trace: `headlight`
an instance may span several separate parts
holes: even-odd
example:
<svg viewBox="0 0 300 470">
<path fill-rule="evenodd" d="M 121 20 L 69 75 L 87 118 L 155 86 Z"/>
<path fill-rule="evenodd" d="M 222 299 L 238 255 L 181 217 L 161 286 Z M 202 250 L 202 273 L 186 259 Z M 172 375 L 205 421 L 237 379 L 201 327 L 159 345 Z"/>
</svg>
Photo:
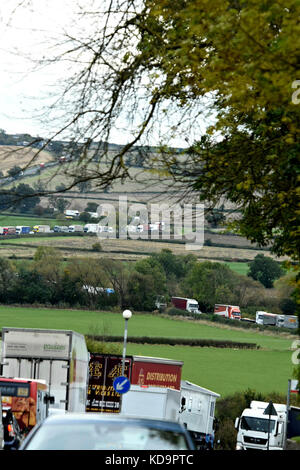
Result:
<svg viewBox="0 0 300 470">
<path fill-rule="evenodd" d="M 239 444 L 236 445 L 236 450 L 243 450 L 243 447 Z"/>
</svg>

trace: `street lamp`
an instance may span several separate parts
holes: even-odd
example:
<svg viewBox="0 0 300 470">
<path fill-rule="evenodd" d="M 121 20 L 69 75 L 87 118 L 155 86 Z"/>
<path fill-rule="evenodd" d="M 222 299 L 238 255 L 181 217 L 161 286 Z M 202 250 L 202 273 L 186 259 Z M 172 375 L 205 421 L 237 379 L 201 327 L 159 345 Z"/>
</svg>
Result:
<svg viewBox="0 0 300 470">
<path fill-rule="evenodd" d="M 132 316 L 132 312 L 130 310 L 126 309 L 127 310 L 124 310 L 122 315 L 125 320 L 124 340 L 123 350 L 122 373 L 121 375 L 124 376 L 125 368 L 126 347 L 127 337 L 128 321 L 131 317 Z"/>
</svg>

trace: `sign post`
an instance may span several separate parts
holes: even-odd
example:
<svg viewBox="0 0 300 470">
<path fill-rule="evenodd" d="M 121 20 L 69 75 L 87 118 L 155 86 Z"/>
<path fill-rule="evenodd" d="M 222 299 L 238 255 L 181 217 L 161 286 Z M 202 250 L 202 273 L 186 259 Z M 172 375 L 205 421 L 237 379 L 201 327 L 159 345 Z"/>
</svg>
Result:
<svg viewBox="0 0 300 470">
<path fill-rule="evenodd" d="M 277 413 L 275 408 L 271 400 L 268 405 L 264 411 L 264 415 L 265 414 L 269 416 L 268 421 L 268 439 L 267 450 L 269 450 L 269 446 L 270 432 L 270 426 L 271 416 L 277 416 Z"/>
</svg>

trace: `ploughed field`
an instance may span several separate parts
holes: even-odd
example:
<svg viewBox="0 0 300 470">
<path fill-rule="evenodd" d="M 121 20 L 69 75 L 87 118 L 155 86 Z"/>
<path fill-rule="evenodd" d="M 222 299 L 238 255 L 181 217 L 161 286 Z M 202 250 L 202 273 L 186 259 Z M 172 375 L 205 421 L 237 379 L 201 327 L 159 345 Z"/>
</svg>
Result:
<svg viewBox="0 0 300 470">
<path fill-rule="evenodd" d="M 287 382 L 292 376 L 294 365 L 292 361 L 292 347 L 296 337 L 285 334 L 274 334 L 244 330 L 235 325 L 231 327 L 217 326 L 213 323 L 199 319 L 195 320 L 147 314 L 134 313 L 128 324 L 128 337 L 127 354 L 162 357 L 184 361 L 183 378 L 214 391 L 224 396 L 251 388 L 259 392 L 265 393 L 274 391 L 285 394 L 287 390 Z M 124 336 L 124 322 L 121 313 L 75 310 L 31 308 L 0 306 L 0 328 L 5 327 L 64 329 L 73 330 L 86 335 L 109 336 Z M 189 338 L 221 340 L 256 344 L 260 349 L 251 349 L 207 347 L 159 344 L 159 338 Z M 146 337 L 157 338 L 157 344 L 138 344 L 130 341 L 130 337 Z M 120 353 L 122 350 L 122 341 L 119 345 Z"/>
<path fill-rule="evenodd" d="M 153 253 L 157 253 L 164 249 L 169 249 L 176 255 L 184 255 L 191 253 L 203 260 L 229 261 L 242 262 L 254 259 L 257 254 L 265 254 L 266 256 L 273 257 L 271 253 L 267 251 L 239 247 L 213 246 L 203 246 L 201 249 L 188 251 L 184 243 L 177 243 L 158 241 L 127 239 L 104 239 L 93 236 L 58 236 L 52 237 L 30 235 L 32 236 L 12 239 L 0 239 L 0 255 L 6 257 L 12 256 L 15 258 L 32 258 L 37 247 L 42 246 L 50 246 L 58 249 L 62 256 L 66 258 L 74 256 L 82 256 L 86 257 L 90 256 L 100 258 L 109 256 L 109 258 L 127 260 L 135 260 Z M 98 252 L 93 251 L 93 245 L 100 240 L 102 251 Z M 224 235 L 224 241 L 230 241 Z M 280 261 L 286 258 L 275 258 Z"/>
</svg>

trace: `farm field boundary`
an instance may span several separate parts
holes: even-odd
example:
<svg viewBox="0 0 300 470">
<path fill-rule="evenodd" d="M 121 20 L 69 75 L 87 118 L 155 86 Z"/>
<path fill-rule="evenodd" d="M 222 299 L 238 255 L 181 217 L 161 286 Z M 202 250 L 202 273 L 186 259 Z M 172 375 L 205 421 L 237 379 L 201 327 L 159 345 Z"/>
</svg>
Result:
<svg viewBox="0 0 300 470">
<path fill-rule="evenodd" d="M 155 337 L 127 337 L 127 343 L 151 344 L 165 344 L 173 346 L 180 345 L 200 347 L 230 348 L 243 349 L 256 349 L 260 348 L 254 343 L 247 343 L 231 341 L 214 340 L 206 339 L 191 339 L 177 338 Z M 101 341 L 107 342 L 122 343 L 124 337 L 118 336 L 92 336 L 91 338 L 96 341 L 103 342 Z"/>
</svg>

